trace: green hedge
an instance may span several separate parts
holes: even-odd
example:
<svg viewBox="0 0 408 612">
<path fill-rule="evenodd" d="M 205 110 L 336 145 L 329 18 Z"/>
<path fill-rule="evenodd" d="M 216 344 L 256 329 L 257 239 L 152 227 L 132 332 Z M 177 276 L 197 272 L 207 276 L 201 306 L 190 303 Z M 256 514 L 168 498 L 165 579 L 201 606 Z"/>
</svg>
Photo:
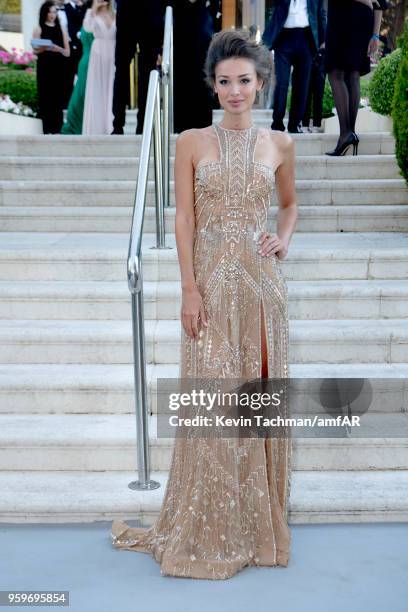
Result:
<svg viewBox="0 0 408 612">
<path fill-rule="evenodd" d="M 401 49 L 397 48 L 395 51 L 381 59 L 371 78 L 369 88 L 369 99 L 371 108 L 376 112 L 382 115 L 391 116 L 394 91 L 394 87 L 401 59 Z"/>
<path fill-rule="evenodd" d="M 408 184 L 408 21 L 402 36 L 399 40 L 401 44 L 401 59 L 397 76 L 395 83 L 394 94 L 392 109 L 393 131 L 396 142 L 396 148 L 395 148 L 397 160 L 402 173 Z"/>
<path fill-rule="evenodd" d="M 334 114 L 332 110 L 335 106 L 332 92 L 331 87 L 327 79 L 326 79 L 323 98 L 323 109 L 322 114 L 323 118 L 327 118 L 333 116 Z M 362 78 L 360 82 L 360 93 L 362 98 L 368 97 L 369 80 Z M 291 87 L 288 93 L 287 108 L 290 108 L 291 94 Z"/>
<path fill-rule="evenodd" d="M 37 88 L 36 81 L 36 77 L 35 73 L 29 73 L 24 71 L 14 70 L 0 70 L 0 93 L 9 95 L 13 102 L 17 103 L 22 102 L 23 104 L 29 106 L 36 114 L 38 111 Z"/>
</svg>

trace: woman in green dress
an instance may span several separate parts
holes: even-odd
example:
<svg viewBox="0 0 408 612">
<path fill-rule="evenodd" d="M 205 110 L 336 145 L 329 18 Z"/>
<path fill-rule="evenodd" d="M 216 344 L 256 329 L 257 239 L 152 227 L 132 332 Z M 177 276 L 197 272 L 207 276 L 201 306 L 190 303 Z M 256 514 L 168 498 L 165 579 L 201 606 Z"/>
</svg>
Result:
<svg viewBox="0 0 408 612">
<path fill-rule="evenodd" d="M 67 111 L 67 117 L 61 131 L 62 134 L 82 134 L 82 129 L 83 113 L 85 93 L 89 59 L 91 47 L 94 37 L 92 33 L 81 28 L 80 38 L 81 40 L 83 51 L 78 67 L 77 78 L 69 103 Z"/>
</svg>

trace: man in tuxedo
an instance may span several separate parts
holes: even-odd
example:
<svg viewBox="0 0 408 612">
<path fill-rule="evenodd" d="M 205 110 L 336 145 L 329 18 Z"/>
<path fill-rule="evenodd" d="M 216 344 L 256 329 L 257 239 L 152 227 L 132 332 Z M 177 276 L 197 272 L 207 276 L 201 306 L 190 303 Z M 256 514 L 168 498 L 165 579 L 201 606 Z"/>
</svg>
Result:
<svg viewBox="0 0 408 612">
<path fill-rule="evenodd" d="M 83 20 L 85 15 L 85 6 L 82 0 L 70 0 L 65 3 L 65 10 L 70 48 L 70 55 L 67 68 L 65 97 L 67 106 L 73 90 L 75 75 L 77 74 L 78 64 L 82 55 L 82 45 L 78 35 L 81 29 Z"/>
<path fill-rule="evenodd" d="M 151 70 L 156 68 L 162 47 L 164 28 L 164 19 L 165 3 L 161 0 L 116 0 L 116 25 L 117 31 L 116 38 L 115 61 L 116 66 L 113 97 L 113 110 L 114 118 L 112 134 L 123 134 L 126 115 L 126 106 L 129 100 L 129 69 L 130 63 L 135 54 L 137 44 L 139 48 L 138 59 L 138 102 L 137 125 L 136 133 L 140 135 L 143 131 L 144 118 L 149 78 Z"/>
<path fill-rule="evenodd" d="M 324 45 L 326 22 L 326 12 L 324 6 L 324 0 L 275 0 L 272 10 L 272 15 L 267 24 L 262 37 L 263 43 L 270 49 L 274 50 L 275 75 L 276 81 L 274 93 L 272 129 L 284 131 L 285 127 L 283 121 L 286 110 L 287 95 L 291 70 L 293 65 L 291 103 L 289 115 L 288 131 L 292 133 L 302 133 L 300 124 L 305 112 L 310 75 L 313 58 L 319 48 Z"/>
</svg>

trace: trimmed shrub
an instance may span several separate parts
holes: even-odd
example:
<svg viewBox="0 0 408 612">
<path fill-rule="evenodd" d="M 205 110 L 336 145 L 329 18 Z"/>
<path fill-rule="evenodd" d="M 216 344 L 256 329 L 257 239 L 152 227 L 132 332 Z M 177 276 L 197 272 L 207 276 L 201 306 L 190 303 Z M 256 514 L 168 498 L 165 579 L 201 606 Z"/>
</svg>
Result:
<svg viewBox="0 0 408 612">
<path fill-rule="evenodd" d="M 396 142 L 396 158 L 402 173 L 408 184 L 408 21 L 402 36 L 399 40 L 401 43 L 401 59 L 395 84 L 392 110 L 393 132 Z"/>
<path fill-rule="evenodd" d="M 36 74 L 18 70 L 0 70 L 0 93 L 9 95 L 12 100 L 17 103 L 20 102 L 28 106 L 36 113 L 38 112 Z"/>
<path fill-rule="evenodd" d="M 381 59 L 371 78 L 369 85 L 369 100 L 372 110 L 382 115 L 390 116 L 392 111 L 392 105 L 394 93 L 394 87 L 401 59 L 401 49 L 397 48 L 395 51 Z"/>
<path fill-rule="evenodd" d="M 369 88 L 370 80 L 372 79 L 367 78 L 368 74 L 360 79 L 360 97 L 363 98 L 369 98 Z"/>
</svg>

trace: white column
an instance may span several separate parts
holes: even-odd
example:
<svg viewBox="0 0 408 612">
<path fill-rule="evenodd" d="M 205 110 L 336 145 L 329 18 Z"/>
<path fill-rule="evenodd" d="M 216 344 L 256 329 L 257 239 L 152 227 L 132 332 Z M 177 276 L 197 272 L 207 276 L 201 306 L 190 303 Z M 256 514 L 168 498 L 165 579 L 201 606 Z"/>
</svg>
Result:
<svg viewBox="0 0 408 612">
<path fill-rule="evenodd" d="M 251 25 L 257 25 L 262 33 L 264 29 L 265 23 L 265 0 L 242 0 L 242 21 L 244 27 L 248 27 Z"/>
<path fill-rule="evenodd" d="M 39 9 L 44 0 L 22 0 L 22 30 L 24 42 L 24 49 L 32 51 L 30 41 L 32 38 L 32 33 L 34 29 L 38 24 Z"/>
<path fill-rule="evenodd" d="M 265 0 L 256 0 L 254 11 L 255 13 L 255 23 L 259 26 L 261 35 L 262 35 L 263 32 L 265 28 Z"/>
</svg>

